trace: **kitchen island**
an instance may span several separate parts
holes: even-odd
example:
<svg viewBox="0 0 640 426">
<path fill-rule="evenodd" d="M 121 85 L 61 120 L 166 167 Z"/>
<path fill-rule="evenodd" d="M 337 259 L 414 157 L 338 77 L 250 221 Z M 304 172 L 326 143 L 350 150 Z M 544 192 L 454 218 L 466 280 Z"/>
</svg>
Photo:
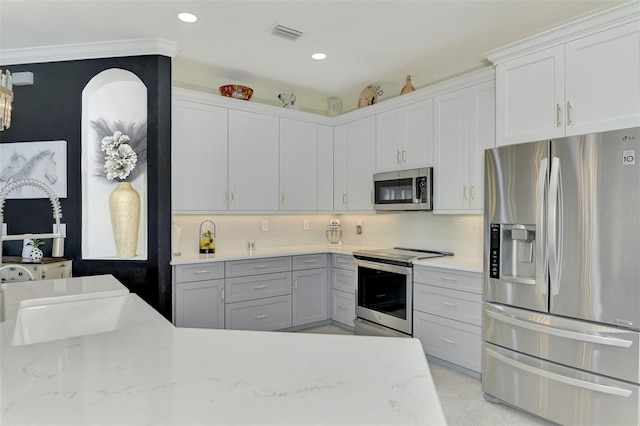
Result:
<svg viewBox="0 0 640 426">
<path fill-rule="evenodd" d="M 399 338 L 176 328 L 158 317 L 144 324 L 107 332 L 20 346 L 12 346 L 19 304 L 23 300 L 53 300 L 61 289 L 75 286 L 91 291 L 92 277 L 47 281 L 2 284 L 6 298 L 6 321 L 0 323 L 0 338 L 2 346 L 1 424 L 111 425 L 268 424 L 359 424 L 363 425 L 398 424 L 442 425 L 446 423 L 420 342 L 409 338 Z M 116 279 L 101 276 L 100 280 Z"/>
</svg>

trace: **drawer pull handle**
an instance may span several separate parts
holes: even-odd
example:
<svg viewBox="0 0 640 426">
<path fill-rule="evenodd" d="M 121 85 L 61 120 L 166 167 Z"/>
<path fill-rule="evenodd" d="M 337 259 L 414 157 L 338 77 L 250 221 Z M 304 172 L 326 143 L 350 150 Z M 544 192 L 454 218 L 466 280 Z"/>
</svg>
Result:
<svg viewBox="0 0 640 426">
<path fill-rule="evenodd" d="M 194 271 L 193 274 L 205 274 L 211 272 L 208 270 L 197 270 L 199 271 Z"/>
<path fill-rule="evenodd" d="M 382 293 L 384 294 L 379 294 L 375 296 L 378 298 L 385 297 L 386 295 L 386 293 Z"/>
<path fill-rule="evenodd" d="M 457 342 L 453 340 L 446 338 L 440 338 L 440 340 L 446 343 L 453 344 L 457 344 Z"/>
<path fill-rule="evenodd" d="M 337 262 L 341 264 L 347 264 L 350 262 L 340 259 L 338 259 Z"/>
<path fill-rule="evenodd" d="M 256 289 L 261 289 L 266 288 L 269 286 L 267 285 L 257 285 L 253 287 Z"/>
<path fill-rule="evenodd" d="M 340 305 L 338 305 L 338 308 L 344 310 L 348 310 L 348 308 Z"/>
<path fill-rule="evenodd" d="M 254 268 L 257 269 L 261 269 L 266 268 L 269 266 L 265 264 L 261 264 L 259 265 L 255 265 Z"/>
<path fill-rule="evenodd" d="M 440 302 L 440 304 L 450 307 L 457 307 L 458 305 L 454 303 L 448 302 Z"/>
<path fill-rule="evenodd" d="M 444 281 L 448 281 L 455 282 L 457 281 L 457 278 L 451 277 L 440 277 L 439 279 Z"/>
<path fill-rule="evenodd" d="M 263 314 L 261 315 L 256 316 L 253 318 L 257 320 L 259 319 L 263 319 L 268 317 L 268 315 L 267 314 Z"/>
<path fill-rule="evenodd" d="M 337 279 L 336 281 L 343 283 L 346 283 L 344 284 L 348 283 L 348 281 L 344 279 Z"/>
<path fill-rule="evenodd" d="M 309 264 L 313 264 L 317 263 L 317 260 L 307 260 L 303 263 Z"/>
</svg>

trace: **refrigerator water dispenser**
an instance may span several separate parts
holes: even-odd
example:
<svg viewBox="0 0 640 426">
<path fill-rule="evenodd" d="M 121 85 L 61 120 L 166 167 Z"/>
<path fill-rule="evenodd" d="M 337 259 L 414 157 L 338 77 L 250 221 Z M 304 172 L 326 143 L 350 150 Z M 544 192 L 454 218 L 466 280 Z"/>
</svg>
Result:
<svg viewBox="0 0 640 426">
<path fill-rule="evenodd" d="M 535 280 L 535 272 L 536 268 L 535 257 L 536 230 L 535 225 L 509 224 L 491 224 L 490 263 L 490 274 L 491 278 L 510 280 L 517 282 L 528 283 L 534 284 Z"/>
</svg>

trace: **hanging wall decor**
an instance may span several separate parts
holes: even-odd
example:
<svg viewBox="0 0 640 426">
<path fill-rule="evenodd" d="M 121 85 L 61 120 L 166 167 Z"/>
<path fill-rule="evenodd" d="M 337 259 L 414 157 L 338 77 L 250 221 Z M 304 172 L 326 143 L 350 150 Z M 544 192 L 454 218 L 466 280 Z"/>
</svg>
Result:
<svg viewBox="0 0 640 426">
<path fill-rule="evenodd" d="M 82 253 L 83 259 L 120 260 L 147 260 L 147 88 L 135 74 L 121 69 L 109 69 L 95 76 L 83 89 L 82 136 L 82 184 L 83 204 Z"/>
</svg>

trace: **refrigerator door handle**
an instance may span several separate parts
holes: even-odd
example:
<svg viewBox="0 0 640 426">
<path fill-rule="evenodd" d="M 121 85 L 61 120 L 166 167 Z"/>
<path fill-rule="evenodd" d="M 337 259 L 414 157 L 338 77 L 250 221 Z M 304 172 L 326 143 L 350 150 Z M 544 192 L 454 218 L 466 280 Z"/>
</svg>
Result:
<svg viewBox="0 0 640 426">
<path fill-rule="evenodd" d="M 548 185 L 548 158 L 543 158 L 540 162 L 540 167 L 538 173 L 536 197 L 535 203 L 536 215 L 535 223 L 536 228 L 535 260 L 536 262 L 535 281 L 540 293 L 546 296 L 547 290 L 546 282 L 548 273 L 548 265 L 546 243 L 546 230 L 545 215 L 546 205 L 545 201 L 546 197 L 546 192 Z"/>
<path fill-rule="evenodd" d="M 631 390 L 614 387 L 581 380 L 551 372 L 522 363 L 498 353 L 490 349 L 486 349 L 487 353 L 498 360 L 513 367 L 547 379 L 588 390 L 611 395 L 625 397 L 633 395 Z"/>
<path fill-rule="evenodd" d="M 507 316 L 487 310 L 486 315 L 498 321 L 539 333 L 547 334 L 551 335 L 583 342 L 623 348 L 631 347 L 634 341 L 622 339 L 571 331 L 552 327 L 523 320 Z"/>
<path fill-rule="evenodd" d="M 549 206 L 547 235 L 549 274 L 551 294 L 556 296 L 559 292 L 560 272 L 561 255 L 562 251 L 562 195 L 561 182 L 560 159 L 557 157 L 553 157 L 551 163 L 551 169 L 549 185 L 549 197 L 548 202 Z"/>
</svg>

